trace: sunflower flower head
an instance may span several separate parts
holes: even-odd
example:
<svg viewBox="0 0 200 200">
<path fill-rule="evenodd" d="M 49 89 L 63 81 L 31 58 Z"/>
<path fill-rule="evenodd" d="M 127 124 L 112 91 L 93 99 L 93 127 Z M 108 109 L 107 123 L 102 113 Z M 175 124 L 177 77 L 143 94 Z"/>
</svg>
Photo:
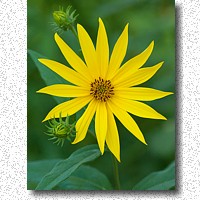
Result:
<svg viewBox="0 0 200 200">
<path fill-rule="evenodd" d="M 62 97 L 69 97 L 73 99 L 60 104 L 51 110 L 43 121 L 50 120 L 54 115 L 57 119 L 60 113 L 64 116 L 69 116 L 74 114 L 84 107 L 86 108 L 83 114 L 78 120 L 75 126 L 76 130 L 76 136 L 73 142 L 75 144 L 83 140 L 87 133 L 90 124 L 93 118 L 95 122 L 95 131 L 97 140 L 101 153 L 104 153 L 105 142 L 116 158 L 120 161 L 120 144 L 118 130 L 115 120 L 115 116 L 125 126 L 127 130 L 143 143 L 147 144 L 140 129 L 130 114 L 144 118 L 167 120 L 166 118 L 152 108 L 141 101 L 150 101 L 162 98 L 173 93 L 165 92 L 151 88 L 139 87 L 137 86 L 149 80 L 158 70 L 162 66 L 163 61 L 153 66 L 142 68 L 151 54 L 155 43 L 151 42 L 149 46 L 141 53 L 122 64 L 124 58 L 126 54 L 128 43 L 128 23 L 124 28 L 113 49 L 110 57 L 108 40 L 106 30 L 103 22 L 99 17 L 99 24 L 96 45 L 94 45 L 89 35 L 83 27 L 79 24 L 77 26 L 78 37 L 84 59 L 84 61 L 55 33 L 55 40 L 62 53 L 72 68 L 55 61 L 46 59 L 39 59 L 40 62 L 72 84 L 57 84 L 45 87 L 37 92 Z"/>
</svg>

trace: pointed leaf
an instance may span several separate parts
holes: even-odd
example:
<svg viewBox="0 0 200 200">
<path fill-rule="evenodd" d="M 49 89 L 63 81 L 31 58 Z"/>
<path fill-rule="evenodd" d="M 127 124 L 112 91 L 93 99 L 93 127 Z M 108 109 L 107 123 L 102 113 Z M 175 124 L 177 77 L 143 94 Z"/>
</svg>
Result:
<svg viewBox="0 0 200 200">
<path fill-rule="evenodd" d="M 93 167 L 82 165 L 77 170 L 73 172 L 70 177 L 59 184 L 53 189 L 57 190 L 112 190 L 112 187 L 107 177 L 101 172 Z M 43 160 L 39 161 L 36 161 L 28 162 L 27 167 L 28 174 L 27 189 L 30 190 L 34 190 L 44 175 L 48 173 L 54 166 L 56 163 L 60 161 L 61 160 Z"/>
<path fill-rule="evenodd" d="M 55 84 L 71 84 L 65 80 L 58 75 L 54 72 L 49 69 L 41 63 L 37 59 L 44 58 L 46 57 L 32 50 L 28 50 L 28 53 L 32 59 L 36 66 L 39 71 L 40 74 L 42 79 L 43 79 L 47 86 Z M 60 103 L 65 101 L 70 98 L 60 98 L 53 96 L 57 103 Z M 40 89 L 39 87 L 38 89 Z"/>
<path fill-rule="evenodd" d="M 49 173 L 45 175 L 36 188 L 36 190 L 50 190 L 56 186 L 61 182 L 68 178 L 79 166 L 85 163 L 93 160 L 100 156 L 100 152 L 97 145 L 88 145 L 76 151 L 68 158 L 57 163 L 54 167 Z"/>
<path fill-rule="evenodd" d="M 62 182 L 62 183 L 58 185 L 58 189 L 61 190 L 112 190 L 111 184 L 110 183 L 107 177 L 101 172 L 93 167 L 87 166 L 82 165 L 66 180 Z"/>
<path fill-rule="evenodd" d="M 133 190 L 168 190 L 174 187 L 175 187 L 175 163 L 173 162 L 164 170 L 156 172 L 154 172 L 149 175 L 142 180 L 133 187 Z"/>
<path fill-rule="evenodd" d="M 53 160 L 48 160 L 36 161 L 32 161 L 27 163 L 27 189 L 30 190 L 34 190 L 42 178 L 46 174 L 51 170 L 56 163 L 60 161 L 61 160 L 55 159 Z"/>
</svg>

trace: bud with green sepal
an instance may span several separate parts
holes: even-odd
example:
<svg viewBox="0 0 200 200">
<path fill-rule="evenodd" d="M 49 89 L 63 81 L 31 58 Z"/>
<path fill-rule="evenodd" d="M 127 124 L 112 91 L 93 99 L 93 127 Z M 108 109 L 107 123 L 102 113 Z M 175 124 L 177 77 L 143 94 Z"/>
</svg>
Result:
<svg viewBox="0 0 200 200">
<path fill-rule="evenodd" d="M 76 10 L 74 10 L 70 15 L 70 11 L 72 7 L 73 6 L 68 6 L 65 12 L 61 6 L 58 11 L 54 11 L 53 13 L 53 17 L 55 22 L 56 27 L 56 31 L 62 32 L 63 31 L 71 30 L 73 32 L 75 31 L 75 34 L 77 34 L 75 30 L 74 31 L 74 24 L 78 16 L 78 15 L 79 14 L 75 15 Z"/>
<path fill-rule="evenodd" d="M 69 116 L 67 116 L 65 120 L 63 120 L 60 112 L 60 115 L 58 121 L 55 118 L 55 117 L 51 119 L 48 121 L 49 125 L 48 127 L 46 124 L 47 129 L 47 133 L 45 132 L 46 135 L 53 137 L 48 140 L 56 140 L 53 142 L 58 144 L 57 145 L 61 144 L 62 147 L 66 138 L 70 143 L 75 137 L 75 132 L 76 134 L 75 127 L 75 122 L 71 124 L 70 124 L 69 120 Z"/>
</svg>

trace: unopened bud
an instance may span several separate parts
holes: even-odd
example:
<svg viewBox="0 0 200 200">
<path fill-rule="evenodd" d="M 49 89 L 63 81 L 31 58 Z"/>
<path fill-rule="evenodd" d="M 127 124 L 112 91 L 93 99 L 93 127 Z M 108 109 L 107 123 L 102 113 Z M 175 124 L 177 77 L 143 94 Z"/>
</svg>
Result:
<svg viewBox="0 0 200 200">
<path fill-rule="evenodd" d="M 71 6 L 68 6 L 65 12 L 63 9 L 64 8 L 59 8 L 59 10 L 58 11 L 54 11 L 53 13 L 53 17 L 58 29 L 65 31 L 70 29 L 74 26 L 74 22 L 75 22 L 78 16 L 78 15 L 79 14 L 75 15 L 76 10 L 74 10 L 70 15 L 70 12 Z"/>
<path fill-rule="evenodd" d="M 48 121 L 49 122 L 49 126 L 45 126 L 47 127 L 47 135 L 53 137 L 48 140 L 55 140 L 54 143 L 61 144 L 62 147 L 66 138 L 68 140 L 71 142 L 74 139 L 76 131 L 75 130 L 75 121 L 73 124 L 69 124 L 69 117 L 68 115 L 64 121 L 63 118 L 62 120 L 61 113 L 58 121 L 54 118 Z"/>
</svg>

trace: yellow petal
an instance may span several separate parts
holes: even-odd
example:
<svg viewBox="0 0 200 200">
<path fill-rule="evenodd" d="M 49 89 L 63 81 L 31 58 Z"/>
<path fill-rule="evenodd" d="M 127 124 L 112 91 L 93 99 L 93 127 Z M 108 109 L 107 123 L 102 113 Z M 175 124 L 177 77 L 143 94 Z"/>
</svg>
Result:
<svg viewBox="0 0 200 200">
<path fill-rule="evenodd" d="M 137 100 L 146 101 L 150 101 L 162 98 L 169 95 L 174 94 L 171 92 L 166 92 L 150 88 L 138 87 L 133 87 L 131 88 L 115 88 L 115 95 L 119 97 L 128 99 Z"/>
<path fill-rule="evenodd" d="M 114 74 L 120 66 L 125 56 L 127 50 L 128 42 L 128 24 L 127 24 L 118 40 L 117 41 L 115 45 L 111 56 L 109 65 L 108 69 L 107 78 L 108 79 L 110 80 L 113 76 Z"/>
<path fill-rule="evenodd" d="M 97 61 L 96 52 L 92 41 L 90 37 L 84 28 L 79 24 L 77 25 L 78 35 L 79 40 L 83 55 L 89 69 L 93 77 L 97 76 L 96 75 L 96 73 L 99 78 L 100 74 L 100 69 L 98 68 Z"/>
<path fill-rule="evenodd" d="M 108 147 L 113 154 L 117 159 L 120 163 L 120 145 L 118 132 L 115 120 L 113 115 L 111 111 L 107 105 L 108 122 L 108 128 L 106 136 L 106 143 Z"/>
<path fill-rule="evenodd" d="M 36 92 L 41 93 L 43 93 L 55 96 L 64 97 L 75 97 L 88 96 L 90 93 L 89 89 L 87 89 L 80 87 L 70 85 L 62 84 L 57 84 L 49 86 L 43 88 Z"/>
<path fill-rule="evenodd" d="M 40 62 L 59 75 L 66 80 L 76 85 L 81 86 L 88 87 L 90 83 L 84 79 L 83 78 L 80 74 L 66 66 L 62 64 L 52 60 L 44 59 L 38 59 L 39 61 Z"/>
<path fill-rule="evenodd" d="M 162 62 L 152 67 L 148 67 L 137 70 L 129 79 L 122 81 L 124 82 L 120 82 L 114 87 L 129 87 L 141 84 L 145 82 L 151 78 L 158 70 L 162 65 L 164 63 Z"/>
<path fill-rule="evenodd" d="M 112 102 L 113 102 L 120 108 L 128 112 L 140 117 L 154 119 L 160 119 L 165 120 L 167 119 L 152 108 L 149 106 L 145 104 L 140 102 L 127 99 L 118 98 L 114 97 L 116 98 L 112 98 Z"/>
<path fill-rule="evenodd" d="M 72 144 L 78 143 L 78 142 L 82 141 L 85 137 L 87 133 L 88 129 L 89 126 L 96 110 L 97 102 L 96 100 L 92 100 L 88 106 L 84 113 L 78 121 L 77 120 L 76 127 L 76 137 Z"/>
<path fill-rule="evenodd" d="M 114 76 L 112 82 L 114 83 L 112 84 L 117 84 L 121 82 L 125 81 L 131 76 L 141 67 L 144 65 L 151 54 L 154 46 L 154 40 L 143 52 L 138 55 L 134 57 L 128 61 L 118 70 L 116 75 Z"/>
<path fill-rule="evenodd" d="M 105 102 L 98 102 L 97 107 L 95 119 L 95 130 L 98 143 L 100 150 L 103 155 L 104 152 L 104 148 L 106 136 L 107 130 L 107 110 Z"/>
<path fill-rule="evenodd" d="M 59 118 L 60 114 L 61 114 L 62 117 L 66 117 L 67 115 L 69 116 L 75 113 L 85 106 L 87 104 L 92 100 L 92 97 L 90 96 L 86 96 L 88 97 L 78 97 L 74 99 L 68 101 L 60 104 L 55 107 L 51 110 L 43 121 L 43 122 L 50 119 L 56 117 L 54 118 Z"/>
<path fill-rule="evenodd" d="M 99 17 L 99 26 L 97 38 L 96 51 L 97 56 L 97 60 L 99 65 L 101 77 L 105 79 L 106 73 L 107 73 L 109 57 L 109 51 L 108 40 L 105 28 L 103 23 L 101 19 Z"/>
<path fill-rule="evenodd" d="M 114 104 L 113 102 L 109 101 L 107 101 L 107 103 L 109 107 L 114 114 L 127 129 L 138 139 L 143 143 L 146 144 L 144 137 L 142 133 L 136 123 L 128 113 Z"/>
<path fill-rule="evenodd" d="M 75 52 L 61 39 L 57 33 L 55 35 L 55 40 L 61 51 L 65 58 L 72 67 L 78 72 L 87 80 L 91 81 L 92 80 L 90 74 L 88 73 L 88 69 L 86 65 L 85 64 Z"/>
</svg>

